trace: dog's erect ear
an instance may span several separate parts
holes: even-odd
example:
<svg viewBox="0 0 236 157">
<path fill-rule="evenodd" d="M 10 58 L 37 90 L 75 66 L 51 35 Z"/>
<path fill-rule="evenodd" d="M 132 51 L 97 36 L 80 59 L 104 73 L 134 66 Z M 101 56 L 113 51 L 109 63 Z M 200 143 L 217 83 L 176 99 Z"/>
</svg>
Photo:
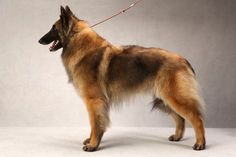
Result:
<svg viewBox="0 0 236 157">
<path fill-rule="evenodd" d="M 71 14 L 69 13 L 61 6 L 60 9 L 61 12 L 60 19 L 62 26 L 65 31 L 68 31 L 71 18 Z"/>
<path fill-rule="evenodd" d="M 66 6 L 65 9 L 67 13 L 71 16 L 75 16 L 74 15 L 68 6 Z"/>
</svg>

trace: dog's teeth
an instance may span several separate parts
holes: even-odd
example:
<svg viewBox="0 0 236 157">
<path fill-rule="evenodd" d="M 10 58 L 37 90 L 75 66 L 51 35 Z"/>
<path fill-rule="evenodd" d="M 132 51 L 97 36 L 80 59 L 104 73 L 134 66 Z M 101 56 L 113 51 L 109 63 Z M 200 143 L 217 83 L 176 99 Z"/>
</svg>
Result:
<svg viewBox="0 0 236 157">
<path fill-rule="evenodd" d="M 54 41 L 52 46 L 53 48 L 56 44 L 56 41 Z"/>
</svg>

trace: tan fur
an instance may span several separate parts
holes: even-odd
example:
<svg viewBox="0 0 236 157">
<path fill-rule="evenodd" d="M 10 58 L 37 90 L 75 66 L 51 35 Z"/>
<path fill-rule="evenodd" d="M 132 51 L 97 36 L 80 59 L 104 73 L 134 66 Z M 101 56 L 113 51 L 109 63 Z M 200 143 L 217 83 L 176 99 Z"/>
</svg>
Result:
<svg viewBox="0 0 236 157">
<path fill-rule="evenodd" d="M 111 84 L 109 87 L 106 87 L 104 80 L 111 56 L 122 53 L 122 48 L 111 45 L 106 41 L 100 37 L 89 28 L 85 28 L 81 32 L 71 38 L 71 49 L 69 44 L 68 46 L 69 52 L 63 52 L 62 57 L 65 65 L 72 77 L 73 83 L 85 100 L 89 114 L 91 127 L 92 128 L 89 146 L 97 146 L 99 142 L 97 138 L 101 131 L 104 132 L 109 123 L 109 120 L 106 111 L 107 106 L 103 106 L 110 102 L 116 103 L 128 96 L 138 92 L 145 91 L 149 89 L 150 93 L 156 94 L 158 92 L 156 96 L 160 97 L 176 112 L 191 122 L 196 132 L 197 140 L 198 144 L 205 144 L 202 120 L 199 116 L 198 109 L 199 105 L 197 101 L 199 99 L 197 91 L 193 85 L 195 81 L 194 76 L 190 69 L 185 64 L 183 59 L 177 55 L 161 49 L 154 49 L 149 52 L 157 53 L 170 61 L 161 69 L 157 78 L 153 77 L 150 78 L 132 90 L 127 90 L 120 86 L 119 82 Z M 99 70 L 99 80 L 93 80 L 89 74 L 90 72 L 84 67 L 77 69 L 74 66 L 86 55 L 88 55 L 89 51 L 99 47 L 106 47 L 106 49 Z M 179 124 L 180 119 L 175 119 L 177 126 L 175 141 L 181 139 L 183 135 L 184 124 Z M 112 93 L 113 96 L 109 100 L 109 95 L 106 93 Z M 87 38 L 85 45 L 84 41 L 80 38 Z M 169 93 L 173 93 L 174 97 L 169 96 Z M 99 130 L 94 124 L 99 124 Z M 174 72 L 175 76 L 171 76 L 172 72 Z M 194 111 L 192 110 L 196 109 L 193 113 L 188 110 Z M 182 104 L 187 104 L 183 108 Z M 174 64 L 177 60 L 178 65 Z M 72 53 L 71 55 L 67 56 L 67 54 Z M 176 100 L 177 96 L 180 100 Z M 174 117 L 178 117 L 178 115 L 174 115 Z M 184 97 L 184 99 L 180 98 Z"/>
<path fill-rule="evenodd" d="M 186 59 L 177 54 L 158 48 L 146 48 L 138 46 L 116 46 L 111 44 L 96 33 L 89 26 L 85 21 L 77 19 L 74 15 L 69 15 L 71 16 L 68 26 L 68 30 L 64 30 L 60 20 L 55 23 L 57 29 L 63 45 L 62 59 L 69 77 L 69 78 L 85 102 L 90 120 L 91 130 L 90 137 L 84 141 L 85 146 L 84 151 L 93 151 L 97 149 L 103 135 L 109 123 L 109 110 L 111 105 L 119 103 L 131 96 L 141 92 L 147 93 L 161 100 L 166 105 L 161 105 L 161 108 L 169 112 L 176 124 L 176 133 L 168 138 L 172 141 L 178 141 L 183 137 L 185 125 L 185 119 L 191 123 L 195 131 L 196 137 L 196 143 L 193 148 L 197 150 L 205 149 L 205 140 L 203 118 L 202 110 L 204 103 L 199 92 L 198 86 L 193 69 Z"/>
</svg>

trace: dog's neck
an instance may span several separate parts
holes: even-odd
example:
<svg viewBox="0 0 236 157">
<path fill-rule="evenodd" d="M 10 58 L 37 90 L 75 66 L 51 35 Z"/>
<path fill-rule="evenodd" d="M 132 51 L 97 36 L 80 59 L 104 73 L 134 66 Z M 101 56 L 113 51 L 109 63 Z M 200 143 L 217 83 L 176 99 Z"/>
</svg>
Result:
<svg viewBox="0 0 236 157">
<path fill-rule="evenodd" d="M 110 45 L 112 45 L 100 36 L 87 24 L 86 23 L 82 25 L 81 26 L 81 22 L 77 27 L 75 24 L 75 27 L 69 38 L 68 37 L 66 45 L 63 47 L 62 58 L 63 62 L 66 68 L 69 73 L 73 73 L 73 68 L 74 70 L 75 63 L 77 63 L 81 60 L 87 55 L 91 54 L 92 53 L 96 53 L 96 49 L 98 49 L 102 47 L 106 47 Z"/>
</svg>

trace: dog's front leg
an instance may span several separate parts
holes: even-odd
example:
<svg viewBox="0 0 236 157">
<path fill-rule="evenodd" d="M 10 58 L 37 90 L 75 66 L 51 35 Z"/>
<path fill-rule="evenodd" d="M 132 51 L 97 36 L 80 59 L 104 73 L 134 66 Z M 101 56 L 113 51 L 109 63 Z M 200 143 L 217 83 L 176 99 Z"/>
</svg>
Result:
<svg viewBox="0 0 236 157">
<path fill-rule="evenodd" d="M 91 129 L 90 138 L 86 139 L 84 142 L 85 146 L 83 148 L 84 151 L 96 151 L 99 146 L 100 142 L 108 124 L 109 124 L 109 119 L 108 114 L 109 110 L 107 105 L 104 101 L 104 100 L 100 98 L 90 97 L 86 97 L 85 100 L 89 116 L 90 123 Z"/>
</svg>

